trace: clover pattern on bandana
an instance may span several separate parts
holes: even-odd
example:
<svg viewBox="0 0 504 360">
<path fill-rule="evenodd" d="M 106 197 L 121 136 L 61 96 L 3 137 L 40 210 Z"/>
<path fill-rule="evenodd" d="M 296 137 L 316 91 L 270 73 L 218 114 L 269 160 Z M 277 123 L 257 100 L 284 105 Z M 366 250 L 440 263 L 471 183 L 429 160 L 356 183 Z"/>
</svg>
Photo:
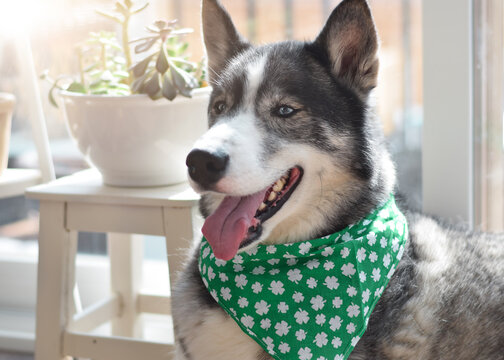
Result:
<svg viewBox="0 0 504 360">
<path fill-rule="evenodd" d="M 398 264 L 403 252 L 408 233 L 406 219 L 396 206 L 392 195 L 389 201 L 358 222 L 339 232 L 325 237 L 293 244 L 271 245 L 259 245 L 238 254 L 230 262 L 216 259 L 206 239 L 202 240 L 199 263 L 200 274 L 211 295 L 239 326 L 275 359 L 324 360 L 347 359 L 366 329 L 370 315 Z"/>
</svg>

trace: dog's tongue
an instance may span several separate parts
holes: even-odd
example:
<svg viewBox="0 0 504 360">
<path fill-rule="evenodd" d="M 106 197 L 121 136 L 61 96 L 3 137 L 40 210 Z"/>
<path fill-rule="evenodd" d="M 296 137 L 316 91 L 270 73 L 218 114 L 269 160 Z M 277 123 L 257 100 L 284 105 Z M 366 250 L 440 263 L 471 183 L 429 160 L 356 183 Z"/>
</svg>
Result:
<svg viewBox="0 0 504 360">
<path fill-rule="evenodd" d="M 249 228 L 255 225 L 257 221 L 254 216 L 259 206 L 263 200 L 267 189 L 255 194 L 243 197 L 237 197 L 227 196 L 222 202 L 215 212 L 206 219 L 202 228 L 202 232 L 212 248 L 215 256 L 219 259 L 227 261 L 233 258 L 236 254 L 242 241 L 246 238 Z"/>
</svg>

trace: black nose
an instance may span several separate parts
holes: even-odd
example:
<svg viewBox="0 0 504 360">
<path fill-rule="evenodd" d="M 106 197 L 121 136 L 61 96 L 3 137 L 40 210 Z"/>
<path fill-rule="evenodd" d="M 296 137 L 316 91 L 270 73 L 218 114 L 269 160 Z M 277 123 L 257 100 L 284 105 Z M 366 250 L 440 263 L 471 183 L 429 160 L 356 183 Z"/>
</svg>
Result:
<svg viewBox="0 0 504 360">
<path fill-rule="evenodd" d="M 222 153 L 211 153 L 207 151 L 195 149 L 188 154 L 186 161 L 190 177 L 201 185 L 203 186 L 207 186 L 217 182 L 218 180 L 222 178 L 226 170 L 229 160 L 229 155 Z"/>
</svg>

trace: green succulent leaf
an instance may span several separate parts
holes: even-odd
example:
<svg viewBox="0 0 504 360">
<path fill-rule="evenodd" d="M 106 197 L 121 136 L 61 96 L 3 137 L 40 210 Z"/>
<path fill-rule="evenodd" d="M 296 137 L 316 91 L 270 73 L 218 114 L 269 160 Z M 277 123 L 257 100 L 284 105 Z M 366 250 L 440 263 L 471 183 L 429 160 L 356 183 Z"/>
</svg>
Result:
<svg viewBox="0 0 504 360">
<path fill-rule="evenodd" d="M 55 83 L 50 89 L 48 94 L 48 98 L 50 102 L 54 107 L 59 108 L 59 107 L 54 97 L 54 92 L 57 88 L 57 86 Z"/>
<path fill-rule="evenodd" d="M 165 73 L 163 77 L 163 78 L 162 96 L 171 101 L 177 96 L 177 90 L 170 77 L 168 73 Z"/>
<path fill-rule="evenodd" d="M 159 93 L 161 89 L 160 82 L 160 77 L 159 73 L 155 72 L 150 79 L 146 81 L 144 85 L 143 92 L 147 94 L 151 99 L 153 99 L 157 98 L 158 94 Z"/>
<path fill-rule="evenodd" d="M 158 38 L 159 37 L 153 37 L 135 46 L 135 53 L 139 53 L 147 51 L 157 42 Z"/>
<path fill-rule="evenodd" d="M 149 73 L 145 73 L 136 79 L 135 80 L 131 86 L 131 89 L 132 93 L 143 93 L 144 85 L 145 80 L 146 80 L 149 75 Z"/>
<path fill-rule="evenodd" d="M 192 89 L 196 88 L 198 84 L 197 80 L 190 74 L 171 64 L 170 70 L 174 83 L 178 89 L 181 95 L 188 97 L 191 97 L 191 93 Z"/>
<path fill-rule="evenodd" d="M 163 44 L 159 53 L 156 63 L 156 70 L 161 74 L 163 74 L 169 69 L 168 58 L 164 44 Z"/>
<path fill-rule="evenodd" d="M 154 55 L 153 53 L 152 55 L 150 55 L 132 67 L 131 70 L 136 78 L 141 77 L 145 72 L 146 71 L 151 60 Z"/>
<path fill-rule="evenodd" d="M 149 3 L 146 3 L 142 5 L 138 8 L 132 11 L 131 14 L 136 14 L 142 11 L 148 6 L 149 6 Z"/>
<path fill-rule="evenodd" d="M 95 12 L 102 16 L 103 16 L 121 24 L 123 23 L 123 20 L 118 17 L 115 15 L 111 13 L 105 11 L 99 10 L 95 10 Z"/>
<path fill-rule="evenodd" d="M 86 94 L 86 89 L 83 84 L 76 82 L 72 82 L 68 87 L 66 90 L 70 92 Z"/>
</svg>

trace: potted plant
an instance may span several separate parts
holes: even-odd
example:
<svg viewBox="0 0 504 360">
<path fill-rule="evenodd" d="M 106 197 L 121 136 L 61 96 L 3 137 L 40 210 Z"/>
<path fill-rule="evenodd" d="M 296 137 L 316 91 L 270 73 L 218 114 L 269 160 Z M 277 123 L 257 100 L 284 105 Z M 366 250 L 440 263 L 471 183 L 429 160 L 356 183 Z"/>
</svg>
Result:
<svg viewBox="0 0 504 360">
<path fill-rule="evenodd" d="M 7 167 L 9 148 L 9 142 L 11 131 L 11 120 L 14 107 L 15 103 L 15 98 L 12 94 L 4 93 L 0 93 L 0 176 Z"/>
<path fill-rule="evenodd" d="M 85 158 L 101 172 L 105 184 L 119 186 L 157 186 L 178 183 L 186 179 L 185 157 L 195 141 L 206 129 L 206 112 L 210 90 L 204 81 L 203 62 L 193 63 L 186 57 L 187 44 L 181 40 L 181 36 L 193 30 L 177 28 L 175 21 L 157 21 L 146 28 L 148 36 L 130 41 L 128 29 L 130 18 L 144 9 L 148 4 L 138 6 L 129 0 L 117 2 L 114 12 L 97 11 L 101 15 L 121 24 L 121 43 L 114 33 L 103 32 L 91 33 L 87 41 L 77 46 L 80 72 L 78 78 L 63 76 L 53 79 L 46 72 L 41 76 L 53 84 L 48 97 L 56 107 L 55 90 L 59 92 L 68 129 Z M 134 64 L 130 46 L 134 46 L 134 53 L 143 58 Z"/>
</svg>

